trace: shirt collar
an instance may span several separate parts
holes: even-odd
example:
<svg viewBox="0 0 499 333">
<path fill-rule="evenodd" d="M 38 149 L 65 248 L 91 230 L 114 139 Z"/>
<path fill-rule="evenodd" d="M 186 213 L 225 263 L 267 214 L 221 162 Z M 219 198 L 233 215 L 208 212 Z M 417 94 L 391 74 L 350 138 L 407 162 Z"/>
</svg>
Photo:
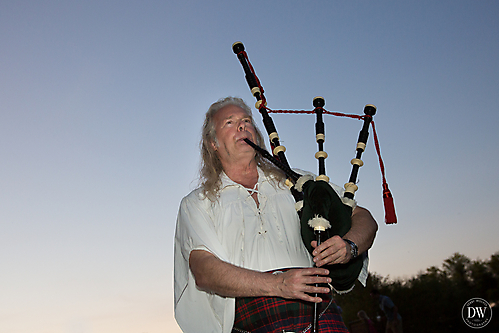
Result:
<svg viewBox="0 0 499 333">
<path fill-rule="evenodd" d="M 226 187 L 233 186 L 239 186 L 244 187 L 240 184 L 235 182 L 227 176 L 225 172 L 223 171 L 222 170 L 221 177 L 221 190 L 225 189 Z M 260 188 L 260 184 L 266 179 L 264 172 L 258 167 L 257 166 L 258 176 L 258 182 L 259 186 Z"/>
</svg>

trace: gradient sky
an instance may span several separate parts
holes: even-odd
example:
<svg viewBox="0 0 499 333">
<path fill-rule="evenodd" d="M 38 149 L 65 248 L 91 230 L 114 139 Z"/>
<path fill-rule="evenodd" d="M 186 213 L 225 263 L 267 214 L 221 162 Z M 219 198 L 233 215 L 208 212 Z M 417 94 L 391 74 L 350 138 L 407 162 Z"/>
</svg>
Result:
<svg viewBox="0 0 499 333">
<path fill-rule="evenodd" d="M 230 46 L 242 40 L 265 90 L 270 109 L 312 109 L 312 98 L 321 94 L 326 100 L 326 110 L 362 114 L 364 104 L 375 104 L 379 110 L 375 118 L 389 185 L 394 195 L 399 224 L 385 226 L 381 190 L 381 178 L 371 136 L 360 173 L 356 199 L 373 213 L 380 226 L 371 255 L 370 271 L 394 278 L 412 276 L 458 252 L 474 259 L 486 259 L 498 250 L 499 178 L 494 171 L 499 163 L 496 134 L 499 123 L 499 2 L 493 1 L 210 1 L 0 1 L 0 286 L 0 330 L 4 333 L 141 333 L 180 332 L 173 319 L 173 236 L 179 200 L 196 187 L 199 163 L 198 144 L 203 115 L 211 103 L 226 95 L 239 96 L 254 105 L 240 65 Z M 326 125 L 327 172 L 332 181 L 341 185 L 347 181 L 361 121 L 327 116 Z M 273 115 L 291 166 L 316 172 L 314 117 L 302 115 Z"/>
</svg>

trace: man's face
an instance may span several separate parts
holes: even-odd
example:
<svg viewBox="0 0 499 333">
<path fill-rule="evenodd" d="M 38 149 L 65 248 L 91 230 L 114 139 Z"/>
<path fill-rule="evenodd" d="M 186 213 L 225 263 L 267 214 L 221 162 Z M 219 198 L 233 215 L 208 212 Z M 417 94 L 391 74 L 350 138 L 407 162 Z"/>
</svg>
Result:
<svg viewBox="0 0 499 333">
<path fill-rule="evenodd" d="M 243 139 L 247 138 L 254 142 L 256 138 L 256 132 L 249 115 L 240 107 L 233 105 L 229 105 L 219 110 L 215 115 L 214 120 L 216 133 L 217 143 L 212 143 L 222 163 L 231 163 L 239 161 L 243 159 L 252 159 L 256 153 L 253 148 L 248 145 Z"/>
</svg>

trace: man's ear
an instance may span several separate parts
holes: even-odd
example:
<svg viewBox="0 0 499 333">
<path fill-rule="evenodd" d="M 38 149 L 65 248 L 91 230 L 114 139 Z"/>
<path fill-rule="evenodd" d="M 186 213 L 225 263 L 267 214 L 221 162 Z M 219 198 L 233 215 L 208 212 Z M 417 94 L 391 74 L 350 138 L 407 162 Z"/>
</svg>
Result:
<svg viewBox="0 0 499 333">
<path fill-rule="evenodd" d="M 211 144 L 212 147 L 214 151 L 217 151 L 218 147 L 219 146 L 215 143 L 217 142 L 212 141 Z"/>
</svg>

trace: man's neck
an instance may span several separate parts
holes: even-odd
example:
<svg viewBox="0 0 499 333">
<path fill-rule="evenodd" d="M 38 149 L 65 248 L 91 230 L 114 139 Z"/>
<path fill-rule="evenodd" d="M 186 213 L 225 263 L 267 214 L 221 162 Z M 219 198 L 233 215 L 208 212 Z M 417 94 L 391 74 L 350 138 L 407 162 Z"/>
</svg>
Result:
<svg viewBox="0 0 499 333">
<path fill-rule="evenodd" d="M 254 159 L 248 163 L 233 164 L 229 165 L 224 165 L 223 168 L 226 175 L 233 181 L 237 183 L 242 185 L 247 188 L 253 188 L 258 181 L 258 170 L 256 165 L 256 161 Z"/>
</svg>

